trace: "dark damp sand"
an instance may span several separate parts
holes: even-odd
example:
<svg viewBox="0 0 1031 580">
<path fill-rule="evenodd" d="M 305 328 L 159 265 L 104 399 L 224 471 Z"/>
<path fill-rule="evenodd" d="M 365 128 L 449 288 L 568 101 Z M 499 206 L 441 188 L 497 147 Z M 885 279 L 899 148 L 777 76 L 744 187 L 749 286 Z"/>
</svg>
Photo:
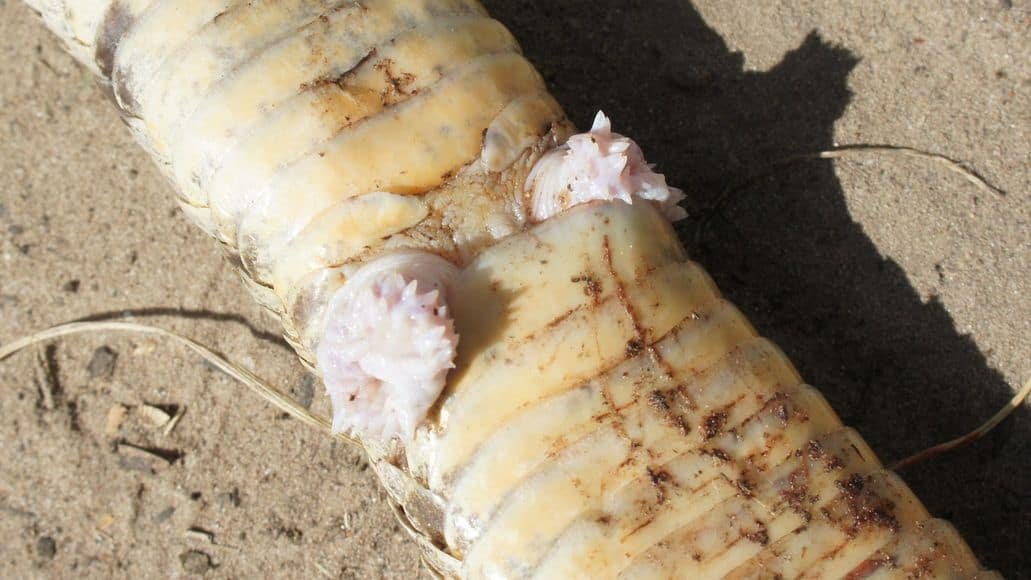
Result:
<svg viewBox="0 0 1031 580">
<path fill-rule="evenodd" d="M 602 107 L 692 199 L 695 217 L 681 227 L 688 247 L 764 333 L 774 339 L 888 462 L 962 432 L 991 415 L 1030 372 L 1029 143 L 1030 17 L 1027 2 L 984 0 L 923 9 L 887 0 L 865 2 L 495 1 L 487 3 L 514 31 L 581 127 Z M 59 341 L 51 351 L 25 352 L 0 366 L 0 573 L 5 577 L 165 577 L 207 571 L 209 577 L 414 577 L 420 572 L 416 551 L 398 527 L 360 454 L 286 418 L 180 348 L 140 338 L 95 336 Z M 154 321 L 206 342 L 326 412 L 326 401 L 275 337 L 278 325 L 254 305 L 210 241 L 180 216 L 167 185 L 133 142 L 85 71 L 73 63 L 23 5 L 0 0 L 0 241 L 0 341 L 62 321 L 106 311 L 153 309 Z M 903 475 L 934 513 L 953 520 L 987 564 L 1014 578 L 1031 576 L 1026 540 L 1031 530 L 1031 455 L 1027 451 L 1031 422 L 1025 409 L 986 442 L 907 470 Z M 903 144 L 941 152 L 970 163 L 1007 193 L 1005 197 L 986 193 L 928 162 L 872 157 L 799 166 L 736 194 L 719 215 L 703 209 L 718 191 L 787 154 L 856 142 Z M 145 403 L 186 407 L 179 426 L 167 437 L 131 415 L 113 435 L 104 431 L 111 406 Z M 166 469 L 115 449 L 119 441 L 162 449 L 181 458 Z M 159 315 L 169 308 L 193 313 L 186 319 Z M 118 356 L 96 355 L 104 345 Z"/>
</svg>

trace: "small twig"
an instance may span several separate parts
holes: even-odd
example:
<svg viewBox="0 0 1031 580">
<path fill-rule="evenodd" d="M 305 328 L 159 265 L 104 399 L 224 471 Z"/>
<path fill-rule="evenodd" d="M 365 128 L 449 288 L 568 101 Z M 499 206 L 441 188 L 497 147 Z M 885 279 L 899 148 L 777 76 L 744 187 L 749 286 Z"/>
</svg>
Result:
<svg viewBox="0 0 1031 580">
<path fill-rule="evenodd" d="M 215 544 L 214 535 L 212 532 L 196 526 L 192 526 L 184 532 L 184 536 L 186 539 L 204 542 L 211 544 Z"/>
<path fill-rule="evenodd" d="M 965 163 L 941 154 L 904 146 L 873 144 L 852 144 L 840 146 L 804 157 L 813 157 L 825 159 L 837 159 L 867 153 L 906 156 L 931 161 L 961 176 L 974 185 L 988 193 L 1006 196 L 1007 192 L 991 183 L 977 171 L 969 167 Z"/>
<path fill-rule="evenodd" d="M 56 406 L 54 400 L 54 394 L 56 390 L 53 384 L 53 376 L 45 356 L 42 350 L 37 353 L 37 371 L 36 386 L 40 396 L 39 405 L 43 410 L 53 410 Z"/>
<path fill-rule="evenodd" d="M 163 435 L 168 436 L 176 427 L 182 418 L 186 411 L 186 406 L 179 406 L 175 414 L 171 419 L 165 426 L 163 430 Z"/>
<path fill-rule="evenodd" d="M 1012 412 L 1019 408 L 1031 393 L 1031 381 L 1030 379 L 1008 404 L 982 425 L 970 433 L 944 443 L 935 446 L 896 462 L 890 466 L 890 470 L 897 471 L 909 466 L 932 458 L 956 449 L 981 439 L 1008 417 Z"/>
</svg>

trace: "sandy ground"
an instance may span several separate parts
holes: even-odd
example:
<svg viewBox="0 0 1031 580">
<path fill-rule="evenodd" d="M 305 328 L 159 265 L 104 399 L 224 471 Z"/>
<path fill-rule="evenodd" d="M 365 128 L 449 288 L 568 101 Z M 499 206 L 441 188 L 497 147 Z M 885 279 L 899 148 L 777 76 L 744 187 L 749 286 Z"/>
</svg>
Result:
<svg viewBox="0 0 1031 580">
<path fill-rule="evenodd" d="M 970 428 L 991 414 L 1031 372 L 1029 148 L 1031 16 L 1025 1 L 905 2 L 610 0 L 543 2 L 496 0 L 487 3 L 514 31 L 581 126 L 603 107 L 620 131 L 635 136 L 674 183 L 687 189 L 695 216 L 683 226 L 684 240 L 733 300 L 794 359 L 803 373 L 889 462 Z M 416 552 L 400 531 L 360 454 L 282 416 L 182 349 L 150 340 L 110 335 L 68 339 L 0 364 L 0 577 L 173 577 L 205 572 L 208 577 L 407 578 L 420 574 Z M 0 0 L 0 342 L 53 323 L 99 313 L 132 310 L 163 326 L 189 334 L 253 368 L 322 413 L 328 404 L 276 336 L 276 324 L 252 303 L 211 242 L 179 216 L 168 187 L 131 140 L 84 70 L 72 63 L 24 5 Z M 986 441 L 902 473 L 934 513 L 953 520 L 987 564 L 1014 578 L 1031 578 L 1027 539 L 1031 533 L 1031 420 L 1025 408 Z M 845 143 L 896 143 L 937 151 L 970 163 L 1008 194 L 989 194 L 928 162 L 874 156 L 796 166 L 735 192 L 718 212 L 709 209 L 718 193 L 784 156 Z M 140 410 L 144 403 L 186 412 L 170 434 L 152 426 Z M 172 464 L 136 456 L 127 444 L 159 449 Z M 125 408 L 121 425 L 108 419 Z"/>
</svg>

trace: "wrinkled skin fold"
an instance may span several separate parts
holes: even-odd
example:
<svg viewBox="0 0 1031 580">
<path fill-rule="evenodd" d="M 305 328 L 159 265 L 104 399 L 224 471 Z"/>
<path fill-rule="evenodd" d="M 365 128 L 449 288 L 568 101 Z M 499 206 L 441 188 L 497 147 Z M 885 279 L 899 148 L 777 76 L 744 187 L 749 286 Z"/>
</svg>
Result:
<svg viewBox="0 0 1031 580">
<path fill-rule="evenodd" d="M 187 217 L 219 241 L 257 300 L 277 314 L 301 359 L 313 365 L 333 296 L 365 263 L 394 250 L 434 253 L 459 267 L 448 305 L 461 341 L 443 392 L 414 436 L 385 443 L 370 439 L 363 442 L 401 521 L 417 541 L 431 570 L 446 576 L 474 578 L 579 577 L 670 578 L 989 578 L 953 527 L 930 516 L 899 478 L 885 470 L 857 433 L 850 431 L 775 346 L 761 337 L 686 255 L 663 215 L 652 204 L 593 201 L 530 224 L 523 187 L 536 162 L 575 132 L 509 33 L 473 0 L 288 0 L 280 2 L 206 0 L 28 0 L 80 61 L 99 76 L 129 127 L 171 180 Z"/>
</svg>

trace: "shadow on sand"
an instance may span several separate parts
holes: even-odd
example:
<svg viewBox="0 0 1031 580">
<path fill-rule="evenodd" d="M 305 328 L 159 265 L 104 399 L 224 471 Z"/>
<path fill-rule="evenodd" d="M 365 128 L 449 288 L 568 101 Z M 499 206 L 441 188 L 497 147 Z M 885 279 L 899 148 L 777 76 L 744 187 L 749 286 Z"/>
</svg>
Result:
<svg viewBox="0 0 1031 580">
<path fill-rule="evenodd" d="M 686 0 L 652 0 L 646 4 L 619 0 L 575 0 L 547 2 L 487 0 L 491 13 L 511 28 L 570 115 L 582 128 L 600 107 L 612 117 L 616 131 L 633 136 L 672 183 L 685 189 L 697 211 L 680 229 L 692 255 L 711 272 L 727 296 L 737 303 L 762 333 L 781 345 L 809 382 L 821 389 L 846 422 L 859 430 L 887 463 L 965 432 L 996 412 L 1012 395 L 1011 387 L 991 368 L 973 340 L 959 332 L 941 303 L 924 303 L 899 265 L 882 255 L 850 215 L 843 190 L 829 161 L 799 166 L 741 193 L 712 220 L 701 220 L 702 208 L 729 184 L 788 154 L 826 149 L 832 145 L 834 124 L 850 101 L 849 75 L 860 59 L 848 50 L 825 42 L 815 31 L 768 72 L 744 72 L 742 55 L 732 52 Z M 1023 539 L 1031 535 L 1031 455 L 1024 451 L 1031 430 L 1026 411 L 1020 411 L 987 439 L 963 450 L 908 469 L 902 475 L 935 515 L 952 520 L 984 562 L 1011 577 L 1031 575 L 1031 566 Z M 626 17 L 627 6 L 642 6 Z"/>
</svg>

